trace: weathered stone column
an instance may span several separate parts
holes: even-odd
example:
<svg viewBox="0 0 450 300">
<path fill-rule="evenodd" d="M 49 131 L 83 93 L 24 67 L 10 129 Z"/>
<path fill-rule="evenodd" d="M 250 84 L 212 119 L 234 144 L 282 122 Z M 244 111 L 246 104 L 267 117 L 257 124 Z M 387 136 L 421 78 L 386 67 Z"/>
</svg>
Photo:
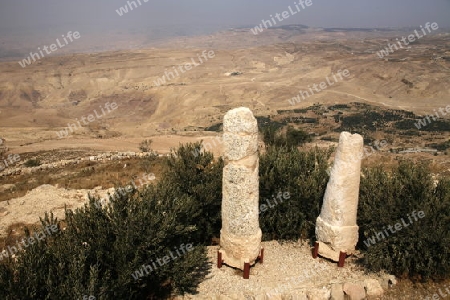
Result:
<svg viewBox="0 0 450 300">
<path fill-rule="evenodd" d="M 340 136 L 339 143 L 331 173 L 324 197 L 321 212 L 316 222 L 316 237 L 319 243 L 319 254 L 335 261 L 339 261 L 339 252 L 342 251 L 351 254 L 355 249 L 358 239 L 358 227 L 356 223 L 359 192 L 361 160 L 363 156 L 363 139 L 361 135 L 347 132 L 342 132 Z"/>
<path fill-rule="evenodd" d="M 259 226 L 259 216 L 258 212 L 259 206 L 259 160 L 257 151 L 258 147 L 258 131 L 257 122 L 249 108 L 241 107 L 228 111 L 224 117 L 223 128 L 223 134 L 225 166 L 223 172 L 222 226 L 220 237 L 220 243 L 223 263 L 243 270 L 245 261 L 253 265 L 260 252 L 262 232 Z"/>
</svg>

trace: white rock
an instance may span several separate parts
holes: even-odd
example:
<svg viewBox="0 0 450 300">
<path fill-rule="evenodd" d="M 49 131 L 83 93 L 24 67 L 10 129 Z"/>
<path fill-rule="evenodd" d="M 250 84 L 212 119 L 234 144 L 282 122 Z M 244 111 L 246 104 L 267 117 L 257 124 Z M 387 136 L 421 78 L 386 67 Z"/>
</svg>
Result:
<svg viewBox="0 0 450 300">
<path fill-rule="evenodd" d="M 344 300 L 344 298 L 343 285 L 341 284 L 336 283 L 331 285 L 331 300 Z"/>
<path fill-rule="evenodd" d="M 387 275 L 383 275 L 379 280 L 380 284 L 383 289 L 387 289 L 397 284 L 397 280 L 395 276 L 393 275 L 385 274 Z"/>
<path fill-rule="evenodd" d="M 316 288 L 307 292 L 308 299 L 311 300 L 329 300 L 331 296 L 331 293 L 329 289 L 325 288 L 320 288 L 322 289 Z"/>
<path fill-rule="evenodd" d="M 266 300 L 283 300 L 283 296 L 281 294 L 267 293 L 265 299 Z"/>
<path fill-rule="evenodd" d="M 382 296 L 384 292 L 384 291 L 380 284 L 378 280 L 374 279 L 365 279 L 364 282 L 365 288 L 368 296 Z"/>
<path fill-rule="evenodd" d="M 359 283 L 354 283 L 346 282 L 348 283 L 344 283 L 343 288 L 344 293 L 349 296 L 349 300 L 362 300 L 366 298 L 366 293 L 364 287 L 364 285 Z"/>
<path fill-rule="evenodd" d="M 292 294 L 291 295 L 290 299 L 293 300 L 308 300 L 307 295 L 305 291 L 294 291 L 290 293 Z"/>
</svg>

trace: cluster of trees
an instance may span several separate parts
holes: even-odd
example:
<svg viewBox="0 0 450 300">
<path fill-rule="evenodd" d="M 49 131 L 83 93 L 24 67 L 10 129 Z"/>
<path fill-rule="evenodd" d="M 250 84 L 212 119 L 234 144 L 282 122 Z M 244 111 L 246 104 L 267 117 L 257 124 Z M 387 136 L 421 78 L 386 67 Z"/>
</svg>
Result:
<svg viewBox="0 0 450 300">
<path fill-rule="evenodd" d="M 301 129 L 296 129 L 290 126 L 284 131 L 277 126 L 271 124 L 262 128 L 262 135 L 264 143 L 268 146 L 285 147 L 291 148 L 303 145 L 305 143 L 312 141 L 312 137 L 306 132 Z"/>
<path fill-rule="evenodd" d="M 224 162 L 209 152 L 201 152 L 201 143 L 181 145 L 165 160 L 166 170 L 161 180 L 143 190 L 132 190 L 111 200 L 108 206 L 98 205 L 98 199 L 91 198 L 85 207 L 75 211 L 67 210 L 64 223 L 47 216 L 42 221 L 42 226 L 56 225 L 62 230 L 43 241 L 32 245 L 14 259 L 10 258 L 0 263 L 0 299 L 80 299 L 85 295 L 92 295 L 99 299 L 145 299 L 162 298 L 194 291 L 209 270 L 205 247 L 211 244 L 211 239 L 219 237 L 221 224 L 222 174 Z M 450 181 L 446 179 L 434 182 L 426 165 L 404 161 L 394 171 L 387 171 L 380 167 L 363 170 L 358 215 L 360 230 L 360 248 L 365 255 L 361 263 L 371 270 L 383 269 L 394 274 L 420 279 L 441 279 L 450 277 Z M 266 132 L 262 133 L 268 140 L 265 152 L 260 155 L 260 199 L 272 199 L 272 195 L 289 192 L 290 198 L 259 214 L 264 240 L 315 240 L 314 231 L 316 219 L 319 214 L 328 178 L 327 169 L 332 150 L 313 149 L 306 151 L 298 150 L 298 142 L 287 142 L 291 137 L 295 141 L 305 141 L 304 134 L 287 130 L 285 136 Z M 426 217 L 399 233 L 368 247 L 362 242 L 386 226 L 394 224 L 413 210 L 425 212 Z M 132 276 L 133 272 L 187 243 L 194 244 L 194 250 L 136 279 Z"/>
</svg>

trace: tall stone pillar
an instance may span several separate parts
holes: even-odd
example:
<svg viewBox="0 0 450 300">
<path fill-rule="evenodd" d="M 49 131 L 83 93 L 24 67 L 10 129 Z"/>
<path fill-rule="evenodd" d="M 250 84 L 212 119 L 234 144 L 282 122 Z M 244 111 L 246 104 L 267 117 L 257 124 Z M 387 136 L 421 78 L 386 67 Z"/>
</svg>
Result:
<svg viewBox="0 0 450 300">
<path fill-rule="evenodd" d="M 360 176 L 361 160 L 363 156 L 363 139 L 361 135 L 347 132 L 342 132 L 340 135 L 339 143 L 331 173 L 324 197 L 321 212 L 316 222 L 316 237 L 319 244 L 319 254 L 335 261 L 339 261 L 339 251 L 349 254 L 353 253 L 358 240 L 358 227 L 356 222 L 359 194 Z"/>
<path fill-rule="evenodd" d="M 259 226 L 259 180 L 258 136 L 257 122 L 249 108 L 241 107 L 228 111 L 224 117 L 223 128 L 223 134 L 225 166 L 223 170 L 222 227 L 220 237 L 220 243 L 223 262 L 230 266 L 244 270 L 244 263 L 254 264 L 260 252 L 262 232 Z"/>
</svg>

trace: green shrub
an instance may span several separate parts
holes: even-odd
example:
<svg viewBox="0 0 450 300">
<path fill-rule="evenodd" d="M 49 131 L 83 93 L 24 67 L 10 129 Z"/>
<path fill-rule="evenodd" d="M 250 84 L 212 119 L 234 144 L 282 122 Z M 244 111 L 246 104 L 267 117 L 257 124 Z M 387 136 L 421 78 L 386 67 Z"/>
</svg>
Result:
<svg viewBox="0 0 450 300">
<path fill-rule="evenodd" d="M 90 198 L 90 203 L 77 211 L 66 210 L 65 230 L 29 247 L 17 257 L 17 261 L 10 259 L 0 261 L 0 299 L 80 299 L 85 295 L 92 295 L 99 299 L 143 299 L 166 298 L 173 294 L 192 293 L 208 271 L 209 266 L 204 245 L 210 244 L 211 238 L 219 236 L 221 225 L 222 177 L 224 162 L 221 158 L 215 160 L 212 153 L 202 150 L 201 142 L 179 146 L 166 160 L 166 169 L 159 182 L 141 191 L 131 190 L 124 192 L 118 190 L 107 207 L 101 208 L 97 199 Z M 368 269 L 376 271 L 383 269 L 396 275 L 425 279 L 432 278 L 447 278 L 450 274 L 450 181 L 443 179 L 435 186 L 427 166 L 405 161 L 393 172 L 386 172 L 380 167 L 363 170 L 358 211 L 359 239 L 358 248 L 364 252 L 364 264 Z M 295 147 L 268 145 L 265 152 L 259 156 L 260 205 L 268 200 L 274 205 L 260 212 L 260 224 L 264 240 L 295 240 L 299 238 L 314 240 L 315 223 L 320 211 L 328 179 L 327 168 L 332 149 L 301 151 Z M 131 275 L 158 258 L 162 258 L 182 244 L 194 244 L 194 250 L 136 279 Z M 397 232 L 368 246 L 365 242 L 389 225 L 394 225 L 414 211 L 424 211 L 425 217 Z M 43 227 L 55 224 L 61 229 L 62 224 L 47 215 L 42 221 Z M 290 198 L 273 202 L 280 193 L 289 193 Z"/>
<path fill-rule="evenodd" d="M 265 145 L 274 145 L 280 147 L 284 146 L 291 147 L 296 147 L 301 145 L 307 142 L 311 142 L 312 140 L 311 136 L 303 130 L 299 129 L 295 129 L 290 126 L 287 128 L 285 133 L 280 132 L 280 127 L 271 124 L 271 125 L 262 128 L 262 134 Z"/>
<path fill-rule="evenodd" d="M 439 151 L 444 151 L 450 148 L 450 140 L 443 142 L 436 145 L 436 149 Z"/>
<path fill-rule="evenodd" d="M 206 273 L 209 266 L 207 261 L 205 247 L 194 243 L 193 250 L 179 256 L 167 263 L 145 273 L 142 267 L 163 258 L 176 250 L 183 244 L 193 243 L 192 234 L 197 230 L 195 225 L 187 223 L 183 216 L 190 213 L 189 203 L 193 201 L 187 197 L 176 199 L 166 198 L 164 193 L 154 187 L 150 187 L 142 193 L 134 190 L 120 193 L 116 192 L 116 197 L 110 197 L 110 203 L 106 208 L 102 208 L 97 199 L 90 198 L 90 204 L 76 211 L 66 210 L 66 229 L 26 248 L 26 252 L 21 252 L 16 262 L 10 259 L 0 264 L 0 299 L 82 299 L 84 295 L 91 295 L 99 299 L 145 299 L 166 298 L 172 293 L 193 292 Z M 55 224 L 61 229 L 61 224 L 52 218 L 47 217 L 42 222 L 43 227 Z M 143 272 L 140 278 L 132 276 L 139 270 Z M 28 230 L 25 235 L 30 235 Z"/>
<path fill-rule="evenodd" d="M 288 193 L 291 197 L 260 213 L 260 224 L 265 240 L 276 239 L 285 239 L 312 238 L 314 234 L 315 222 L 320 212 L 320 208 L 328 179 L 326 171 L 328 167 L 328 161 L 333 149 L 323 150 L 315 149 L 308 151 L 300 151 L 296 148 L 288 147 L 268 146 L 266 152 L 260 155 L 260 205 L 266 203 L 267 198 L 272 204 L 273 194 L 276 198 L 279 192 Z M 166 184 L 158 189 L 167 193 L 162 197 L 175 199 L 181 197 L 187 197 L 193 201 L 189 203 L 192 212 L 182 217 L 185 222 L 196 225 L 200 231 L 193 233 L 193 239 L 199 243 L 210 244 L 211 238 L 220 236 L 221 222 L 222 176 L 224 163 L 222 159 L 214 160 L 213 154 L 205 151 L 201 152 L 201 143 L 181 145 L 167 160 L 167 171 L 163 176 L 160 185 Z"/>
<path fill-rule="evenodd" d="M 193 240 L 199 243 L 210 244 L 213 237 L 219 237 L 221 226 L 222 181 L 223 169 L 224 163 L 221 157 L 215 161 L 214 156 L 211 152 L 201 151 L 202 147 L 201 142 L 182 145 L 176 150 L 172 151 L 167 160 L 167 169 L 160 182 L 160 189 L 164 190 L 173 199 L 187 197 L 192 200 L 190 202 L 190 214 L 186 215 L 182 222 L 196 225 L 199 230 L 193 233 Z"/>
<path fill-rule="evenodd" d="M 382 269 L 399 276 L 408 276 L 419 280 L 448 278 L 450 274 L 450 182 L 444 179 L 435 187 L 427 165 L 419 163 L 415 164 L 409 161 L 403 161 L 391 174 L 379 167 L 364 171 L 365 176 L 362 177 L 358 214 L 359 235 L 360 234 L 358 247 L 364 251 L 365 258 L 363 263 L 371 270 L 377 271 Z M 402 217 L 408 226 L 394 233 L 389 228 L 383 237 L 380 233 L 390 225 L 394 227 L 396 223 L 402 223 Z M 423 211 L 426 216 L 410 223 L 408 217 L 414 211 Z M 368 241 L 378 234 L 374 244 Z"/>
<path fill-rule="evenodd" d="M 28 159 L 24 164 L 25 167 L 36 167 L 41 165 L 41 163 L 39 159 Z"/>
<path fill-rule="evenodd" d="M 307 142 L 311 142 L 312 141 L 312 137 L 306 132 L 300 129 L 301 130 L 290 127 L 287 128 L 286 137 L 287 142 L 286 145 L 289 146 L 296 147 L 301 145 Z"/>
<path fill-rule="evenodd" d="M 221 132 L 219 131 L 223 130 L 223 124 L 221 123 L 217 123 L 219 124 L 215 124 L 205 128 L 204 131 L 208 131 Z"/>
<path fill-rule="evenodd" d="M 315 220 L 319 214 L 323 196 L 328 179 L 327 173 L 328 163 L 332 150 L 323 150 L 315 149 L 308 151 L 300 151 L 295 148 L 287 147 L 268 146 L 266 152 L 260 155 L 260 204 L 265 204 L 267 199 L 273 203 L 272 195 L 289 192 L 290 198 L 260 214 L 260 223 L 265 239 L 285 239 L 312 238 L 314 234 Z M 222 176 L 224 163 L 222 159 L 215 160 L 212 153 L 205 151 L 201 152 L 201 143 L 181 145 L 177 150 L 173 151 L 167 161 L 167 169 L 160 182 L 158 190 L 165 193 L 162 197 L 175 199 L 186 196 L 189 200 L 190 213 L 179 217 L 183 222 L 196 225 L 199 231 L 193 233 L 192 238 L 199 243 L 209 244 L 212 237 L 219 237 L 221 226 Z"/>
<path fill-rule="evenodd" d="M 267 198 L 273 203 L 272 198 L 277 196 L 279 192 L 289 192 L 290 198 L 268 209 L 260 214 L 260 223 L 264 240 L 279 239 L 285 239 L 312 238 L 314 234 L 315 222 L 319 214 L 328 178 L 326 171 L 328 167 L 328 160 L 331 154 L 331 150 L 323 150 L 315 149 L 308 151 L 300 151 L 296 148 L 269 146 L 266 152 L 260 156 L 260 204 L 265 203 Z"/>
<path fill-rule="evenodd" d="M 152 151 L 151 149 L 151 145 L 153 141 L 151 139 L 147 140 L 148 139 L 144 140 L 139 144 L 139 150 L 142 152 L 148 152 Z"/>
</svg>

